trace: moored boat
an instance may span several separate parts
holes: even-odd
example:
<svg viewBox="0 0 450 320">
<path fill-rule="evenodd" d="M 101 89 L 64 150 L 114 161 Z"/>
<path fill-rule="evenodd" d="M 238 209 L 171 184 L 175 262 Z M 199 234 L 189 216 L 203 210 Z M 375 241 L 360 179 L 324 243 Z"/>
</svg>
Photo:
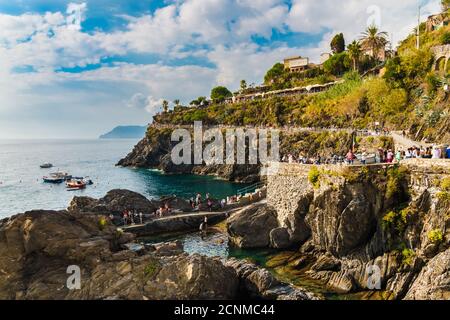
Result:
<svg viewBox="0 0 450 320">
<path fill-rule="evenodd" d="M 50 175 L 49 176 L 45 176 L 43 177 L 43 181 L 46 183 L 54 183 L 59 184 L 65 181 L 72 179 L 72 176 L 67 173 L 61 172 L 56 172 L 54 173 L 50 173 Z"/>
<path fill-rule="evenodd" d="M 67 189 L 70 191 L 74 190 L 78 190 L 86 188 L 86 182 L 82 180 L 71 180 L 66 182 Z"/>
<path fill-rule="evenodd" d="M 49 163 L 45 163 L 41 165 L 40 164 L 40 168 L 45 169 L 54 167 L 53 166 L 53 164 Z"/>
</svg>

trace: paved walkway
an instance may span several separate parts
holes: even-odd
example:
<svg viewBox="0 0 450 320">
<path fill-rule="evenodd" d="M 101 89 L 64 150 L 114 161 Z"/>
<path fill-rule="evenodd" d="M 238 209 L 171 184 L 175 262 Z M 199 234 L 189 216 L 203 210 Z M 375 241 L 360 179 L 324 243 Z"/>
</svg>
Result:
<svg viewBox="0 0 450 320">
<path fill-rule="evenodd" d="M 399 133 L 395 132 L 391 132 L 391 134 L 394 140 L 395 145 L 398 146 L 402 147 L 406 149 L 413 147 L 429 147 L 433 145 L 422 142 L 415 141 L 408 138 Z"/>
</svg>

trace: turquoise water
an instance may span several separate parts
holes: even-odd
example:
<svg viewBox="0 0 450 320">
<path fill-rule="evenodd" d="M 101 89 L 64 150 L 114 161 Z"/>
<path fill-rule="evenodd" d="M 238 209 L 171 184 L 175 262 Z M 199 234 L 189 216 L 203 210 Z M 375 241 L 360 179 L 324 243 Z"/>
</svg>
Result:
<svg viewBox="0 0 450 320">
<path fill-rule="evenodd" d="M 371 291 L 342 294 L 329 290 L 324 283 L 318 280 L 311 279 L 305 272 L 306 270 L 298 270 L 289 266 L 285 259 L 298 253 L 288 251 L 284 252 L 271 249 L 261 249 L 249 250 L 237 248 L 229 246 L 228 237 L 220 228 L 212 228 L 207 234 L 203 236 L 198 232 L 194 232 L 186 234 L 171 234 L 141 239 L 147 243 L 158 243 L 178 240 L 183 243 L 184 251 L 189 254 L 199 254 L 212 257 L 219 257 L 225 259 L 230 258 L 247 259 L 259 266 L 267 269 L 279 280 L 288 283 L 299 286 L 328 300 L 383 300 L 382 292 Z M 280 263 L 274 264 L 271 259 L 277 259 Z"/>
<path fill-rule="evenodd" d="M 98 198 L 104 196 L 108 190 L 118 188 L 127 189 L 138 192 L 150 198 L 157 198 L 161 196 L 174 194 L 180 197 L 189 198 L 199 192 L 203 194 L 209 192 L 213 197 L 222 198 L 233 194 L 245 185 L 232 183 L 211 177 L 188 175 L 166 175 L 154 170 L 125 168 L 115 167 L 116 163 L 129 152 L 138 141 L 134 140 L 0 140 L 0 218 L 35 209 L 46 209 L 57 210 L 66 208 L 73 196 L 90 196 Z M 42 183 L 42 176 L 58 170 L 67 172 L 75 176 L 88 176 L 94 181 L 94 185 L 79 191 L 66 191 L 64 184 L 58 185 L 46 184 Z M 47 162 L 53 163 L 54 169 L 40 169 L 39 165 Z"/>
</svg>

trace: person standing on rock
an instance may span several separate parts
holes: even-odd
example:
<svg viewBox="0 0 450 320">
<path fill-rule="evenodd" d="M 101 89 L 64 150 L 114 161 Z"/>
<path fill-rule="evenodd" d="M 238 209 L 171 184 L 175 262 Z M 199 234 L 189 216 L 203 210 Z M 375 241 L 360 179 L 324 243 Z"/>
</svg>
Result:
<svg viewBox="0 0 450 320">
<path fill-rule="evenodd" d="M 203 241 L 203 238 L 206 234 L 208 226 L 208 219 L 209 218 L 205 217 L 203 222 L 200 224 L 199 228 L 201 235 Z"/>
<path fill-rule="evenodd" d="M 126 210 L 124 210 L 123 215 L 123 222 L 125 226 L 127 225 L 128 215 Z"/>
<path fill-rule="evenodd" d="M 200 193 L 197 193 L 196 200 L 196 204 L 198 207 L 201 203 L 201 201 L 202 197 Z"/>
<path fill-rule="evenodd" d="M 212 211 L 212 207 L 213 203 L 211 199 L 208 199 L 207 202 L 208 208 L 210 212 Z"/>
<path fill-rule="evenodd" d="M 140 224 L 143 224 L 143 214 L 144 213 L 140 212 L 139 213 Z"/>
</svg>

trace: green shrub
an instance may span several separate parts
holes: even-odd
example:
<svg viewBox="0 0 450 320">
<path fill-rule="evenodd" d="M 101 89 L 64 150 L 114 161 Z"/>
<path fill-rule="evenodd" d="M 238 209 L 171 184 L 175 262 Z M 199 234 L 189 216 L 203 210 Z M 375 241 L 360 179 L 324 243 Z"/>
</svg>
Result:
<svg viewBox="0 0 450 320">
<path fill-rule="evenodd" d="M 98 221 L 98 226 L 100 230 L 104 230 L 108 223 L 107 219 L 104 217 L 100 217 Z"/>
<path fill-rule="evenodd" d="M 405 184 L 407 176 L 407 169 L 403 167 L 396 167 L 388 169 L 388 177 L 386 189 L 386 199 L 392 199 L 397 203 L 395 204 L 400 204 L 408 200 L 409 195 L 407 190 L 405 190 Z"/>
<path fill-rule="evenodd" d="M 450 177 L 446 177 L 448 178 L 444 178 L 441 183 L 441 189 L 444 191 L 450 191 Z"/>
<path fill-rule="evenodd" d="M 316 166 L 313 166 L 309 172 L 308 175 L 308 179 L 311 184 L 316 188 L 319 188 L 320 186 L 320 176 L 321 174 L 319 170 Z"/>
<path fill-rule="evenodd" d="M 144 271 L 144 277 L 147 279 L 154 277 L 158 272 L 160 269 L 160 265 L 158 261 L 157 260 L 153 260 L 145 266 Z"/>
<path fill-rule="evenodd" d="M 416 255 L 414 250 L 406 248 L 402 250 L 402 265 L 405 266 L 412 266 L 414 262 L 414 259 Z"/>
<path fill-rule="evenodd" d="M 444 202 L 450 202 L 450 193 L 448 192 L 442 191 L 444 192 L 438 192 L 437 195 L 438 199 L 439 199 Z"/>
<path fill-rule="evenodd" d="M 409 219 L 414 216 L 415 212 L 408 207 L 398 211 L 390 211 L 383 217 L 382 222 L 383 227 L 392 231 L 395 230 L 397 236 L 401 236 L 401 235 L 405 230 L 409 222 Z"/>
<path fill-rule="evenodd" d="M 441 243 L 443 240 L 443 235 L 441 230 L 439 229 L 433 229 L 435 230 L 431 230 L 428 234 L 428 238 L 432 243 L 437 244 Z"/>
<path fill-rule="evenodd" d="M 441 43 L 444 45 L 450 44 L 450 32 L 446 32 L 441 35 Z"/>
<path fill-rule="evenodd" d="M 383 218 L 383 226 L 386 228 L 390 228 L 396 225 L 396 223 L 398 219 L 398 213 L 394 211 L 389 211 Z"/>
</svg>

